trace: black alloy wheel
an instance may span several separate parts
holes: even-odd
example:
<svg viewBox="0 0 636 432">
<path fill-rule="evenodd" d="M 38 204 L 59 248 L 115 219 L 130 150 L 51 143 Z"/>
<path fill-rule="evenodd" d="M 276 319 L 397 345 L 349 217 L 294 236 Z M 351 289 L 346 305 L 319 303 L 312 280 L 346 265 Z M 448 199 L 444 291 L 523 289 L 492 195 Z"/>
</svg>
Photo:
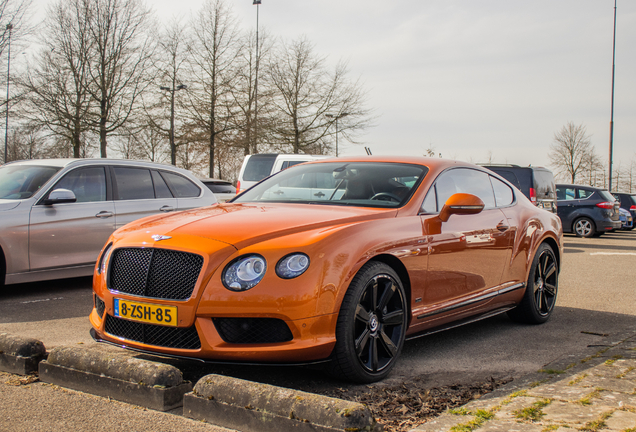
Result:
<svg viewBox="0 0 636 432">
<path fill-rule="evenodd" d="M 526 290 L 523 300 L 518 307 L 508 312 L 508 315 L 514 320 L 534 324 L 540 324 L 546 322 L 553 312 L 556 301 L 558 290 L 558 277 L 559 273 L 558 264 L 556 257 L 551 247 L 544 243 L 539 248 L 534 258 L 528 279 Z"/>
<path fill-rule="evenodd" d="M 345 296 L 338 319 L 336 331 L 336 343 L 331 361 L 327 367 L 330 373 L 340 378 L 356 382 L 367 383 L 378 381 L 387 376 L 394 366 L 401 352 L 404 342 L 407 325 L 407 304 L 405 292 L 399 277 L 391 267 L 379 262 L 368 262 L 355 276 Z"/>
</svg>

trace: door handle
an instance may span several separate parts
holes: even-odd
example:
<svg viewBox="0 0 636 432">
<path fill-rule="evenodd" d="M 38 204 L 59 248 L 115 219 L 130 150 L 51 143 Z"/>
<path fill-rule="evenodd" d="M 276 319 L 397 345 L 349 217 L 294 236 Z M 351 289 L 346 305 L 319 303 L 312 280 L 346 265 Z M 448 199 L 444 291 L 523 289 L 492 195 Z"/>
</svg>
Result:
<svg viewBox="0 0 636 432">
<path fill-rule="evenodd" d="M 106 211 L 102 211 L 95 215 L 95 217 L 100 218 L 108 218 L 113 216 L 114 215 L 112 212 Z"/>
<path fill-rule="evenodd" d="M 174 211 L 174 207 L 167 205 L 163 205 L 159 210 L 163 212 L 167 212 Z"/>
<path fill-rule="evenodd" d="M 315 193 L 314 196 L 321 198 L 325 196 L 325 194 L 321 192 L 317 192 L 319 193 Z"/>
<path fill-rule="evenodd" d="M 509 228 L 509 226 L 504 224 L 504 222 L 502 221 L 497 225 L 496 229 L 502 232 L 503 232 L 507 231 Z"/>
</svg>

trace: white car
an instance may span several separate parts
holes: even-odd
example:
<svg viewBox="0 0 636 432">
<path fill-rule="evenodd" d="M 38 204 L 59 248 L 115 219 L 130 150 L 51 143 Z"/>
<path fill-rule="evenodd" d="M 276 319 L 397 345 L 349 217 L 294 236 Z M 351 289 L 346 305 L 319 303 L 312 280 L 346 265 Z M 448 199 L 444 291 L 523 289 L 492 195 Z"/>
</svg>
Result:
<svg viewBox="0 0 636 432">
<path fill-rule="evenodd" d="M 267 177 L 273 174 L 298 164 L 310 161 L 332 157 L 333 156 L 302 154 L 256 154 L 245 156 L 239 175 L 237 183 L 237 192 L 242 192 Z"/>
<path fill-rule="evenodd" d="M 13 162 L 0 166 L 0 285 L 91 275 L 99 253 L 109 236 L 117 229 L 132 221 L 150 215 L 211 205 L 217 202 L 213 193 L 188 171 L 168 165 L 139 161 L 104 159 L 45 159 Z"/>
</svg>

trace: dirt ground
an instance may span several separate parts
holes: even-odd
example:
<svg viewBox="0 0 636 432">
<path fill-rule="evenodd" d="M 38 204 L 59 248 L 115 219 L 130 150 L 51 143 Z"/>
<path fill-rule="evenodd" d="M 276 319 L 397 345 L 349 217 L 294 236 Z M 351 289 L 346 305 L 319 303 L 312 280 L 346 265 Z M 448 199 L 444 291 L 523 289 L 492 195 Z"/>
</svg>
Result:
<svg viewBox="0 0 636 432">
<path fill-rule="evenodd" d="M 423 380 L 417 379 L 395 385 L 385 385 L 379 384 L 366 386 L 366 389 L 357 388 L 353 389 L 338 388 L 324 394 L 337 398 L 359 402 L 367 405 L 379 423 L 384 424 L 384 430 L 390 432 L 404 432 L 412 429 L 434 417 L 438 416 L 447 409 L 463 405 L 488 393 L 512 380 L 511 378 L 501 379 L 492 379 L 488 381 L 469 384 L 458 384 L 431 388 Z"/>
</svg>

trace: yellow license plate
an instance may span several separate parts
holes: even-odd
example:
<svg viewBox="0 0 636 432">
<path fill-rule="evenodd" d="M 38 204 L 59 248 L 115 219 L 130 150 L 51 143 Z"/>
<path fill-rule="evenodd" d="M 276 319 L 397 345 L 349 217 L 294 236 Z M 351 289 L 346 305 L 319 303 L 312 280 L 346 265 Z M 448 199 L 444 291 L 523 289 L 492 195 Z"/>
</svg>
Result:
<svg viewBox="0 0 636 432">
<path fill-rule="evenodd" d="M 177 306 L 167 306 L 144 303 L 114 298 L 114 316 L 140 322 L 156 324 L 168 326 L 177 326 Z"/>
</svg>

